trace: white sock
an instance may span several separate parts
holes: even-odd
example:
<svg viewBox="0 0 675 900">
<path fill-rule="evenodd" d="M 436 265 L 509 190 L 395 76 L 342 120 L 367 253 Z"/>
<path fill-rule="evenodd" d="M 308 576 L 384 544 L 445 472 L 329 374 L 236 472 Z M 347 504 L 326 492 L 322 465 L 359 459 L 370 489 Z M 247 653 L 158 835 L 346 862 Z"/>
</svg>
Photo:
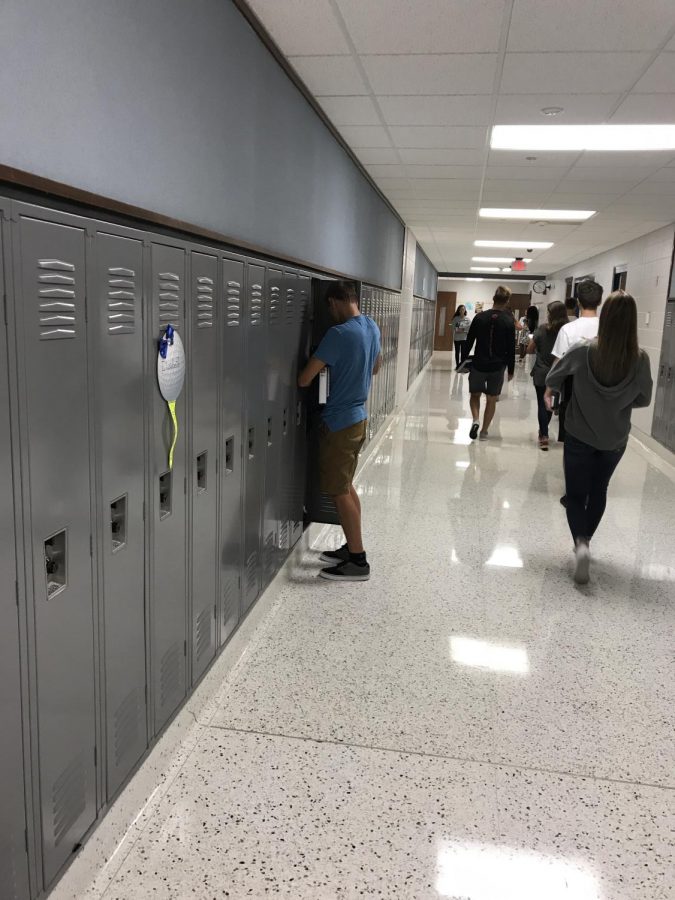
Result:
<svg viewBox="0 0 675 900">
<path fill-rule="evenodd" d="M 480 421 L 474 419 L 472 424 L 475 425 L 479 425 L 480 423 Z"/>
</svg>

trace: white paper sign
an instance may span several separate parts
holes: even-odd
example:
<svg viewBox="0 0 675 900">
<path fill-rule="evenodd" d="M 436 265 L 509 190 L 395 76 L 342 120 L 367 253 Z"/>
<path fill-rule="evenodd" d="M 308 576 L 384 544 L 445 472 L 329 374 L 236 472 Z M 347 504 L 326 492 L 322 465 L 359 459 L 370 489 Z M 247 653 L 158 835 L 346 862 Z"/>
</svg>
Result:
<svg viewBox="0 0 675 900">
<path fill-rule="evenodd" d="M 183 387 L 186 367 L 184 350 L 181 338 L 178 332 L 173 330 L 170 325 L 161 342 L 161 347 L 157 360 L 157 373 L 160 392 L 167 402 L 175 402 L 179 397 Z M 172 331 L 169 337 L 169 327 Z"/>
</svg>

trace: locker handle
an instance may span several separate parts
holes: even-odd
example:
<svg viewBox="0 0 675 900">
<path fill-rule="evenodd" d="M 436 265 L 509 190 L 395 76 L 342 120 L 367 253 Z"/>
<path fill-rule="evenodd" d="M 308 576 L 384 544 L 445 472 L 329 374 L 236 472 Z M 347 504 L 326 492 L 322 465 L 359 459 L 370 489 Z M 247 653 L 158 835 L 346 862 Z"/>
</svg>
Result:
<svg viewBox="0 0 675 900">
<path fill-rule="evenodd" d="M 248 455 L 249 459 L 253 459 L 255 455 L 255 427 L 248 428 Z"/>
<path fill-rule="evenodd" d="M 282 433 L 284 437 L 287 435 L 288 429 L 288 409 L 284 407 L 283 411 L 282 426 Z"/>
<path fill-rule="evenodd" d="M 267 443 L 268 447 L 272 446 L 273 442 L 273 426 L 272 421 L 273 423 L 272 417 L 267 417 Z"/>
<path fill-rule="evenodd" d="M 110 522 L 112 549 L 113 553 L 121 549 L 126 545 L 127 539 L 127 496 L 126 494 L 111 502 L 110 507 Z"/>
<path fill-rule="evenodd" d="M 197 455 L 196 460 L 196 473 L 197 489 L 198 493 L 203 493 L 207 491 L 207 479 L 208 457 L 208 452 L 205 451 Z"/>
<path fill-rule="evenodd" d="M 234 436 L 229 436 L 225 442 L 225 474 L 232 474 L 234 465 Z"/>
<path fill-rule="evenodd" d="M 51 599 L 65 588 L 67 584 L 67 539 L 65 529 L 45 540 L 44 545 L 44 558 L 47 592 L 47 600 Z"/>
<path fill-rule="evenodd" d="M 160 521 L 171 515 L 172 509 L 172 472 L 168 471 L 159 476 L 159 503 Z"/>
</svg>

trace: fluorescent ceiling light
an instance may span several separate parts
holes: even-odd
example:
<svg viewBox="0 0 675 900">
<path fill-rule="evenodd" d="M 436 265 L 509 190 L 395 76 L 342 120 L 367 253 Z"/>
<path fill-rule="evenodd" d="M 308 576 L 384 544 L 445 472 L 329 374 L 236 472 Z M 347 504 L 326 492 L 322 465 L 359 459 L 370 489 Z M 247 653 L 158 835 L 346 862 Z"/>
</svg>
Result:
<svg viewBox="0 0 675 900">
<path fill-rule="evenodd" d="M 480 262 L 503 263 L 511 263 L 517 259 L 513 256 L 507 257 L 493 257 L 473 256 L 471 261 Z M 523 258 L 523 262 L 528 263 L 532 262 L 532 258 Z"/>
<path fill-rule="evenodd" d="M 503 269 L 502 267 L 502 272 L 511 272 L 512 270 L 512 268 L 510 267 L 504 267 Z"/>
<path fill-rule="evenodd" d="M 466 277 L 464 280 L 468 282 L 482 282 L 484 279 L 480 277 Z"/>
<path fill-rule="evenodd" d="M 477 266 L 472 266 L 470 271 L 485 272 L 500 272 L 500 267 Z"/>
<path fill-rule="evenodd" d="M 458 664 L 497 671 L 519 674 L 527 674 L 529 670 L 528 654 L 525 648 L 504 646 L 481 640 L 458 636 L 450 636 L 450 652 L 452 660 Z"/>
<path fill-rule="evenodd" d="M 506 240 L 499 240 L 495 241 L 485 240 L 474 240 L 474 246 L 479 247 L 493 247 L 498 248 L 521 247 L 531 250 L 538 249 L 548 249 L 553 246 L 553 242 L 542 242 L 523 240 L 510 241 Z"/>
<path fill-rule="evenodd" d="M 552 221 L 584 221 L 596 214 L 594 210 L 526 209 L 488 208 L 480 208 L 479 216 L 485 218 L 491 218 L 521 220 Z"/>
<path fill-rule="evenodd" d="M 626 125 L 610 124 L 606 125 L 497 125 L 492 128 L 491 149 L 553 151 L 640 151 L 675 150 L 675 124 Z"/>
</svg>

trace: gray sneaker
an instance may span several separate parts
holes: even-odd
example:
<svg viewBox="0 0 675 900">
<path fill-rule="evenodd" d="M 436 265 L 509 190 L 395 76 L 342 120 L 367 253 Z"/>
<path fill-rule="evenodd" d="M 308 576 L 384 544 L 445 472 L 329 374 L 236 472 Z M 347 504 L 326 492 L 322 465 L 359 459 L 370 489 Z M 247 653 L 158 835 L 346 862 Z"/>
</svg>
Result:
<svg viewBox="0 0 675 900">
<path fill-rule="evenodd" d="M 591 556 L 588 543 L 582 541 L 578 541 L 575 548 L 575 562 L 574 581 L 578 584 L 582 585 L 589 583 L 589 575 Z"/>
<path fill-rule="evenodd" d="M 349 560 L 350 556 L 347 544 L 345 543 L 344 545 L 336 550 L 323 552 L 319 558 L 321 562 L 337 564 L 341 562 L 345 562 Z"/>
<path fill-rule="evenodd" d="M 489 436 L 488 432 L 482 431 L 481 431 L 479 435 L 479 440 L 482 441 L 487 441 L 489 437 Z"/>
<path fill-rule="evenodd" d="M 319 577 L 328 580 L 344 582 L 367 581 L 370 577 L 370 568 L 369 564 L 359 565 L 348 560 L 333 567 L 321 569 Z"/>
</svg>

